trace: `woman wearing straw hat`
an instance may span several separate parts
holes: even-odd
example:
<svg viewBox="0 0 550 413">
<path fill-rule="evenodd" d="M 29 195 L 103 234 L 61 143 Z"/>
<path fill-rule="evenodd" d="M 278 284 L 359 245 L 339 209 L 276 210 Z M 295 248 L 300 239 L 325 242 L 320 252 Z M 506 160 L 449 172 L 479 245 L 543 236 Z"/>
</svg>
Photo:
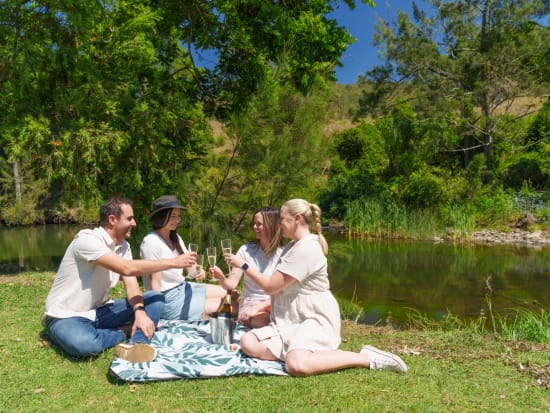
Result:
<svg viewBox="0 0 550 413">
<path fill-rule="evenodd" d="M 225 296 L 226 292 L 222 287 L 205 283 L 187 282 L 184 277 L 182 269 L 173 269 L 154 273 L 143 277 L 145 289 L 161 291 L 165 297 L 165 304 L 162 319 L 196 320 L 204 319 L 208 314 L 217 310 L 221 299 Z M 188 252 L 182 238 L 177 234 L 176 230 L 181 218 L 181 210 L 185 209 L 174 195 L 164 195 L 153 201 L 152 210 L 148 219 L 152 223 L 153 231 L 144 237 L 140 247 L 140 256 L 145 259 L 156 259 L 172 257 Z M 194 276 L 200 281 L 205 278 L 204 270 Z M 191 271 L 191 266 L 186 270 Z"/>
</svg>

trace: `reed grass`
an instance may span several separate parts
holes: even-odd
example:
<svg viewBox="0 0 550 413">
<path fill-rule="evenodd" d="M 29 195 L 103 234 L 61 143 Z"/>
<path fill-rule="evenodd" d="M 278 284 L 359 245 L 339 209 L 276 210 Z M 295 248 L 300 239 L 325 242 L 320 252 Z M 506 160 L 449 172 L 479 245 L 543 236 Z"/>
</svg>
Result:
<svg viewBox="0 0 550 413">
<path fill-rule="evenodd" d="M 537 343 L 550 344 L 550 314 L 541 309 L 539 313 L 532 310 L 521 308 L 513 310 L 514 316 L 496 314 L 493 309 L 489 292 L 486 296 L 488 311 L 488 318 L 484 311 L 476 318 L 469 320 L 465 320 L 460 318 L 448 311 L 446 315 L 440 320 L 436 320 L 412 308 L 407 314 L 407 328 L 411 328 L 419 330 L 436 331 L 442 331 L 465 330 L 475 334 L 483 334 L 488 333 L 500 338 L 517 342 L 526 341 Z"/>
<path fill-rule="evenodd" d="M 442 208 L 442 220 L 446 227 L 453 237 L 463 240 L 469 239 L 474 232 L 476 227 L 476 217 L 474 212 L 469 207 L 453 203 L 451 203 Z"/>
<path fill-rule="evenodd" d="M 397 203 L 392 202 L 385 204 L 377 200 L 359 200 L 349 203 L 344 221 L 349 234 L 363 238 L 415 239 L 424 239 L 435 236 L 440 231 L 441 225 L 439 220 L 437 214 L 429 210 L 410 210 Z"/>
<path fill-rule="evenodd" d="M 471 207 L 451 202 L 438 210 L 425 209 L 421 210 L 411 209 L 394 202 L 384 203 L 378 200 L 357 200 L 349 203 L 344 221 L 349 234 L 361 238 L 418 239 L 427 239 L 444 236 L 459 241 L 465 241 L 470 239 L 476 229 L 476 213 Z"/>
<path fill-rule="evenodd" d="M 500 335 L 508 340 L 519 341 L 525 340 L 540 343 L 550 343 L 550 315 L 542 309 L 539 314 L 529 310 L 521 309 L 517 309 L 513 317 L 508 316 L 498 319 Z"/>
</svg>

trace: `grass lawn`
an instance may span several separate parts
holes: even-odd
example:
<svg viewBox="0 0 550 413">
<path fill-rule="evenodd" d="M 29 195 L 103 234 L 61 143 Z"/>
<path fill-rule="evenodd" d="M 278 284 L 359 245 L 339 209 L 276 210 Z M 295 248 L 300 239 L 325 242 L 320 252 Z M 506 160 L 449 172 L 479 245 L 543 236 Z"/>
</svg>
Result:
<svg viewBox="0 0 550 413">
<path fill-rule="evenodd" d="M 248 376 L 200 380 L 183 380 L 137 384 L 122 383 L 108 373 L 113 351 L 108 351 L 93 360 L 76 361 L 66 358 L 42 338 L 41 314 L 54 274 L 34 272 L 11 276 L 0 276 L 0 318 L 3 322 L 0 338 L 0 375 L 1 395 L 0 412 L 285 412 L 550 412 L 550 345 L 503 340 L 490 334 L 482 334 L 467 330 L 441 331 L 399 330 L 343 322 L 343 349 L 357 350 L 366 342 L 397 353 L 408 363 L 409 373 L 402 375 L 391 372 L 354 369 L 306 378 L 259 376 Z"/>
</svg>

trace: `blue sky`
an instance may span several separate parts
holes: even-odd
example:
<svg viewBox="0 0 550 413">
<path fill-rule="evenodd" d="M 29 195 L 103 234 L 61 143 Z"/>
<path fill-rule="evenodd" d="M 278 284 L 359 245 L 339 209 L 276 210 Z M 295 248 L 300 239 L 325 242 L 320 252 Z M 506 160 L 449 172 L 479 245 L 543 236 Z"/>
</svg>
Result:
<svg viewBox="0 0 550 413">
<path fill-rule="evenodd" d="M 377 15 L 385 21 L 391 21 L 395 19 L 398 10 L 411 14 L 411 0 L 377 0 L 374 8 L 364 4 L 360 0 L 356 0 L 356 8 L 352 11 L 342 2 L 337 10 L 328 16 L 336 19 L 340 25 L 345 27 L 357 41 L 347 48 L 342 56 L 341 61 L 344 67 L 340 68 L 336 68 L 336 76 L 339 84 L 352 84 L 356 82 L 358 76 L 371 68 L 379 62 L 377 58 L 376 50 L 372 44 L 372 38 L 375 32 L 375 23 Z M 421 2 L 417 0 L 417 4 L 421 6 Z"/>
</svg>

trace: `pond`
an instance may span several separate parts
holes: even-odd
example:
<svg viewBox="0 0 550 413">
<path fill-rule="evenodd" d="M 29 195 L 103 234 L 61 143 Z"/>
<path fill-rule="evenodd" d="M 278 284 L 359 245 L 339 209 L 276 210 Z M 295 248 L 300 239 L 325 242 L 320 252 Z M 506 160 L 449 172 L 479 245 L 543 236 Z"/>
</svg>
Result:
<svg viewBox="0 0 550 413">
<path fill-rule="evenodd" d="M 348 306 L 358 313 L 361 308 L 359 321 L 374 324 L 390 317 L 398 324 L 407 319 L 407 313 L 414 311 L 438 320 L 449 312 L 461 318 L 476 318 L 482 313 L 488 314 L 487 299 L 489 298 L 495 312 L 503 314 L 519 308 L 527 308 L 533 310 L 550 309 L 550 249 L 516 246 L 453 245 L 448 243 L 353 240 L 341 235 L 327 234 L 329 245 L 329 273 L 332 290 L 343 305 L 343 313 L 348 312 Z M 68 244 L 79 227 L 66 225 L 49 225 L 29 228 L 0 228 L 0 274 L 16 273 L 19 268 L 55 271 Z"/>
</svg>

